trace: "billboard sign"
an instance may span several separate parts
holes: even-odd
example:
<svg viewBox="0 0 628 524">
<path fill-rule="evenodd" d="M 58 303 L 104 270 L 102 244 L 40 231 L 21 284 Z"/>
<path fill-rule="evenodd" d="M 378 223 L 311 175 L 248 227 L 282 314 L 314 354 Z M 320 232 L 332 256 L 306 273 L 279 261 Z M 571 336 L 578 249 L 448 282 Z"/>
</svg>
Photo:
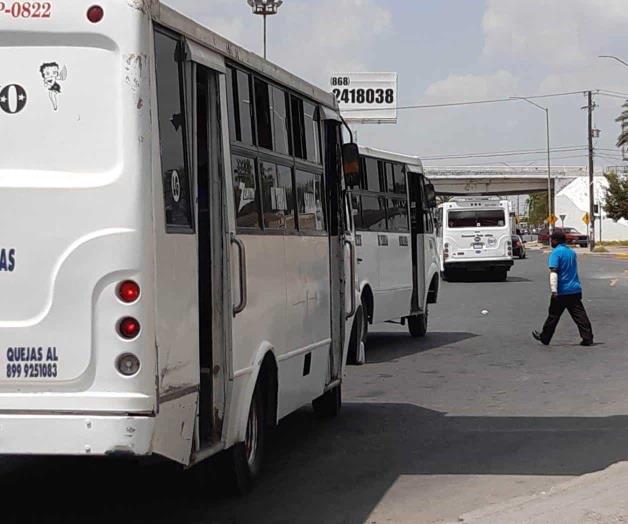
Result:
<svg viewBox="0 0 628 524">
<path fill-rule="evenodd" d="M 397 73 L 336 73 L 330 77 L 330 88 L 338 101 L 341 113 L 347 122 L 354 123 L 397 123 L 397 83 L 398 77 Z"/>
</svg>

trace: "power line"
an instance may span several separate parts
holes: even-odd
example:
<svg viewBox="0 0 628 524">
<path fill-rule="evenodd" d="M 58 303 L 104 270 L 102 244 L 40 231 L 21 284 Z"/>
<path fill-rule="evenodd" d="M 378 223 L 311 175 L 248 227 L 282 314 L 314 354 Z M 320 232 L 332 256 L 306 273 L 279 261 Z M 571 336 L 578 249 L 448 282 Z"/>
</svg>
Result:
<svg viewBox="0 0 628 524">
<path fill-rule="evenodd" d="M 501 167 L 503 166 L 498 166 L 493 162 L 484 162 L 482 163 L 474 163 L 470 165 L 466 164 L 460 164 L 449 166 L 450 167 L 465 167 L 484 166 Z M 583 159 L 588 158 L 588 154 L 582 154 L 580 155 L 556 156 L 552 156 L 552 160 L 563 160 L 579 158 Z M 546 160 L 546 156 L 541 157 L 531 158 L 525 158 L 521 161 L 528 162 L 540 162 Z M 521 167 L 544 167 L 542 166 L 509 166 L 515 169 Z M 426 165 L 426 169 L 429 171 L 430 165 Z M 436 165 L 433 165 L 430 167 L 440 167 Z M 561 166 L 554 166 L 555 169 Z"/>
<path fill-rule="evenodd" d="M 477 100 L 463 101 L 446 103 L 410 105 L 402 106 L 398 106 L 394 108 L 385 108 L 390 110 L 394 109 L 398 110 L 417 109 L 448 107 L 463 106 L 498 103 L 505 102 L 519 102 L 522 98 L 533 99 L 539 99 L 555 97 L 567 96 L 586 93 L 583 91 L 573 91 L 571 92 L 567 92 L 547 94 L 512 98 L 514 97 Z M 367 111 L 381 111 L 382 108 L 359 108 L 354 109 L 343 109 L 342 112 Z"/>
<path fill-rule="evenodd" d="M 489 157 L 512 156 L 520 156 L 528 154 L 541 153 L 545 152 L 545 149 L 525 149 L 523 150 L 510 150 L 494 152 L 473 152 L 445 155 L 447 154 L 424 156 L 419 156 L 423 160 L 434 160 L 462 158 L 478 158 Z M 584 145 L 572 146 L 563 146 L 552 148 L 550 152 L 564 152 L 586 150 L 587 146 Z"/>
</svg>

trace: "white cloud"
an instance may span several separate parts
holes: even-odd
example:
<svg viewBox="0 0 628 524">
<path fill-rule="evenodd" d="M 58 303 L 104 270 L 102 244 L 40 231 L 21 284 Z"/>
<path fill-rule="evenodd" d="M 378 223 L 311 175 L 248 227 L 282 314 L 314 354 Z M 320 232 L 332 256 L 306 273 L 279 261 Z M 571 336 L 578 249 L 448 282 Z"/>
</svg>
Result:
<svg viewBox="0 0 628 524">
<path fill-rule="evenodd" d="M 497 72 L 485 75 L 450 75 L 445 79 L 432 84 L 426 89 L 425 94 L 426 98 L 431 102 L 441 102 L 467 100 L 474 100 L 515 95 L 518 90 L 519 81 L 512 73 L 506 70 L 499 70 Z"/>
<path fill-rule="evenodd" d="M 489 0 L 483 19 L 483 27 L 485 38 L 484 55 L 488 57 L 508 57 L 531 62 L 535 61 L 560 67 L 569 66 L 581 63 L 601 48 L 618 31 L 624 31 L 628 20 L 628 8 L 626 0 L 571 0 L 567 1 L 529 0 Z"/>
</svg>

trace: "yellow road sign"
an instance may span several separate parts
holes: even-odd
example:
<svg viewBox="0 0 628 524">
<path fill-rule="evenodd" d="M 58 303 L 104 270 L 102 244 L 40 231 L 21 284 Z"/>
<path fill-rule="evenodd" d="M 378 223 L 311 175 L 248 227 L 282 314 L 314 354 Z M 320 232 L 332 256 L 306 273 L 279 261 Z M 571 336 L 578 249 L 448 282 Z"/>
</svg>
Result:
<svg viewBox="0 0 628 524">
<path fill-rule="evenodd" d="M 589 225 L 590 221 L 590 217 L 589 213 L 584 213 L 586 214 L 582 217 L 582 221 L 587 225 Z"/>
<path fill-rule="evenodd" d="M 552 224 L 550 225 L 555 225 L 559 218 L 552 214 L 547 219 L 548 223 Z"/>
</svg>

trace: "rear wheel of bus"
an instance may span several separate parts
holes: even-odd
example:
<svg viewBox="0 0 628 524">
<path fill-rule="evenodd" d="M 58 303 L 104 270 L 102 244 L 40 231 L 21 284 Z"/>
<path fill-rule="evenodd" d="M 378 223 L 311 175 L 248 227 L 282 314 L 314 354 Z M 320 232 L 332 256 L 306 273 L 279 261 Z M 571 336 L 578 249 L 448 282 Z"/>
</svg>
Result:
<svg viewBox="0 0 628 524">
<path fill-rule="evenodd" d="M 266 414 L 264 408 L 264 401 L 263 388 L 258 384 L 255 389 L 248 416 L 244 442 L 238 443 L 225 452 L 226 472 L 230 479 L 231 489 L 234 493 L 242 495 L 248 493 L 261 473 L 266 439 Z"/>
<path fill-rule="evenodd" d="M 416 337 L 423 337 L 427 334 L 428 326 L 428 320 L 429 314 L 428 305 L 426 304 L 423 314 L 408 317 L 408 329 L 411 336 Z"/>
</svg>

